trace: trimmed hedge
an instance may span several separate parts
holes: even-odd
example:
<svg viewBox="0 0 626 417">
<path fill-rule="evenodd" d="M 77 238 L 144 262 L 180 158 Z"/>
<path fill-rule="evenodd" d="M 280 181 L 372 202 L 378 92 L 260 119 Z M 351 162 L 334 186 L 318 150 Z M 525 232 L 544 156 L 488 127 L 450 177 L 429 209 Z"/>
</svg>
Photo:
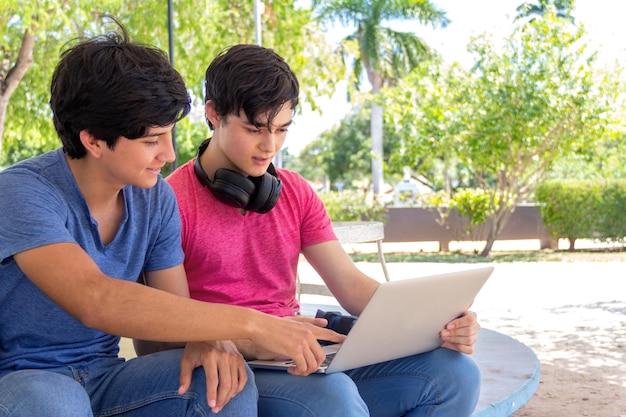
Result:
<svg viewBox="0 0 626 417">
<path fill-rule="evenodd" d="M 570 250 L 574 249 L 575 240 L 583 238 L 623 242 L 626 236 L 626 181 L 622 180 L 594 181 L 548 181 L 539 186 L 535 194 L 539 211 L 546 227 L 554 238 L 567 238 L 570 243 Z"/>
<path fill-rule="evenodd" d="M 386 222 L 386 208 L 382 203 L 378 203 L 372 200 L 371 196 L 362 191 L 354 190 L 345 190 L 340 192 L 326 192 L 318 193 L 325 206 L 331 220 L 335 222 L 342 221 L 360 221 L 364 220 L 379 221 Z"/>
</svg>

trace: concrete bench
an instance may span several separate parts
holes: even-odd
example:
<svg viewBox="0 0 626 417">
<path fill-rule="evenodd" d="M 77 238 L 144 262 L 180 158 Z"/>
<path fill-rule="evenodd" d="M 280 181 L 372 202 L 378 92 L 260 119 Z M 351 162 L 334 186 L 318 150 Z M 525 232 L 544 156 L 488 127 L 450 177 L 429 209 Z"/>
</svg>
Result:
<svg viewBox="0 0 626 417">
<path fill-rule="evenodd" d="M 472 417 L 508 417 L 529 401 L 539 386 L 540 378 L 540 365 L 535 353 L 527 346 L 508 336 L 488 329 L 481 329 L 473 356 L 481 371 L 481 391 L 479 401 Z"/>
</svg>

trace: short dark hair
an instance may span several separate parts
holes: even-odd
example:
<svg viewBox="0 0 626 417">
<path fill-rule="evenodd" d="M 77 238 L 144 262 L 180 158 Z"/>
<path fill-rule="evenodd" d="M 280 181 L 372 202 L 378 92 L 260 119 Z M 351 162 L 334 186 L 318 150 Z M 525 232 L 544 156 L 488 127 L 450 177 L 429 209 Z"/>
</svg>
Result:
<svg viewBox="0 0 626 417">
<path fill-rule="evenodd" d="M 113 148 L 121 136 L 131 139 L 136 139 L 145 135 L 151 127 L 167 125 L 178 122 L 190 112 L 190 98 L 182 77 L 173 67 L 163 51 L 153 46 L 130 42 L 127 31 L 117 19 L 110 17 L 119 27 L 119 32 L 112 32 L 79 42 L 62 53 L 52 78 L 50 103 L 55 128 L 63 144 L 64 151 L 72 158 L 81 158 L 87 153 L 80 140 L 80 131 L 86 130 L 96 138 L 106 141 L 109 147 Z"/>
<path fill-rule="evenodd" d="M 299 84 L 296 76 L 282 57 L 271 49 L 256 45 L 246 44 L 239 44 L 223 50 L 211 63 L 207 68 L 205 80 L 205 101 L 213 100 L 217 115 L 227 117 L 231 114 L 239 115 L 242 110 L 249 122 L 256 125 L 258 116 L 268 113 L 267 126 L 268 130 L 273 120 L 283 107 L 285 103 L 290 103 L 291 108 L 294 112 L 298 103 L 299 89 Z M 209 127 L 213 128 L 209 121 Z"/>
</svg>

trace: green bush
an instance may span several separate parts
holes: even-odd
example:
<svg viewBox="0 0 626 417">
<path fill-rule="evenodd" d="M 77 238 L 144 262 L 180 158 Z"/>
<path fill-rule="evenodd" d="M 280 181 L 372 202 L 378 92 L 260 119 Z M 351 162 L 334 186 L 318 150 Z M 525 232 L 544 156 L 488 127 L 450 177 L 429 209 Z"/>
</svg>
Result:
<svg viewBox="0 0 626 417">
<path fill-rule="evenodd" d="M 425 199 L 424 204 L 431 207 L 439 213 L 439 224 L 450 232 L 455 239 L 463 241 L 466 236 L 475 241 L 484 240 L 485 226 L 489 219 L 495 213 L 495 202 L 493 196 L 487 190 L 470 188 L 457 189 L 453 194 L 442 191 L 428 195 Z"/>
<path fill-rule="evenodd" d="M 541 216 L 546 227 L 554 238 L 567 238 L 570 243 L 570 249 L 574 249 L 574 240 L 582 238 L 622 241 L 626 235 L 626 181 L 547 181 L 538 187 L 535 196 Z"/>
<path fill-rule="evenodd" d="M 383 204 L 375 202 L 365 192 L 354 190 L 346 190 L 339 192 L 330 191 L 332 192 L 318 193 L 324 203 L 328 213 L 332 221 L 362 221 L 366 220 L 379 221 L 386 221 L 386 209 Z"/>
<path fill-rule="evenodd" d="M 491 194 L 485 190 L 481 189 L 474 189 L 466 188 L 457 190 L 452 197 L 449 208 L 458 210 L 459 214 L 468 218 L 471 224 L 477 225 L 486 223 L 489 217 L 494 214 L 495 208 L 493 203 Z"/>
<path fill-rule="evenodd" d="M 614 181 L 609 183 L 603 188 L 602 197 L 602 215 L 599 220 L 598 231 L 601 239 L 612 241 L 623 241 L 626 236 L 626 181 Z"/>
</svg>

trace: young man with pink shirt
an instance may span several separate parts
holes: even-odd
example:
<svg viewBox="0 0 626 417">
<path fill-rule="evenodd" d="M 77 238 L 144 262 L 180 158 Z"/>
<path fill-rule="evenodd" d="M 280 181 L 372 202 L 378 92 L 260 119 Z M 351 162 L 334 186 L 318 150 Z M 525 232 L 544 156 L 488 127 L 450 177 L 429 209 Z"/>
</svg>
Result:
<svg viewBox="0 0 626 417">
<path fill-rule="evenodd" d="M 299 320 L 296 287 L 298 258 L 301 252 L 319 274 L 343 308 L 355 316 L 360 313 L 379 284 L 357 268 L 338 242 L 322 202 L 305 180 L 296 173 L 275 167 L 270 163 L 283 145 L 298 102 L 299 88 L 297 78 L 284 60 L 270 49 L 252 45 L 236 45 L 222 52 L 209 66 L 206 73 L 206 118 L 214 135 L 201 144 L 198 157 L 179 168 L 167 178 L 175 192 L 180 207 L 185 268 L 192 298 L 209 302 L 225 303 L 254 308 L 263 312 Z M 459 417 L 471 415 L 478 398 L 480 379 L 478 369 L 470 357 L 479 327 L 474 313 L 468 312 L 442 329 L 442 348 L 426 353 L 370 366 L 328 375 L 314 374 L 312 368 L 304 372 L 285 372 L 254 369 L 255 380 L 259 393 L 259 416 L 450 416 Z M 245 358 L 271 359 L 278 355 L 248 342 L 234 341 Z"/>
</svg>

